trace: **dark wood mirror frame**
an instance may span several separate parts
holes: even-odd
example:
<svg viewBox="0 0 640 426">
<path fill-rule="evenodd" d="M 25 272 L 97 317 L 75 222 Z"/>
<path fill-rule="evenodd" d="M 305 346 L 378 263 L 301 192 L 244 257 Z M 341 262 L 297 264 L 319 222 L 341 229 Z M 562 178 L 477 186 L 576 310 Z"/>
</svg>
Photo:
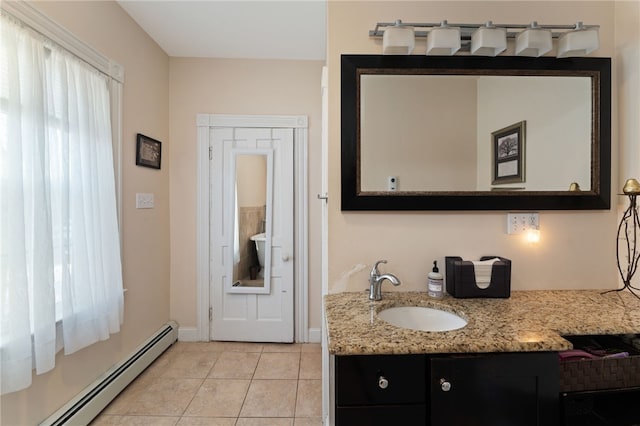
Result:
<svg viewBox="0 0 640 426">
<path fill-rule="evenodd" d="M 432 57 L 421 55 L 398 56 L 372 55 L 341 55 L 341 207 L 342 211 L 393 210 L 591 210 L 610 209 L 611 183 L 611 58 L 555 58 L 499 57 L 493 58 L 470 56 Z M 393 74 L 449 74 L 454 75 L 462 70 L 467 74 L 490 75 L 554 75 L 554 71 L 559 75 L 592 76 L 592 132 L 591 191 L 531 191 L 409 192 L 394 192 L 364 193 L 360 191 L 359 175 L 360 171 L 360 76 L 364 70 L 379 70 Z"/>
</svg>

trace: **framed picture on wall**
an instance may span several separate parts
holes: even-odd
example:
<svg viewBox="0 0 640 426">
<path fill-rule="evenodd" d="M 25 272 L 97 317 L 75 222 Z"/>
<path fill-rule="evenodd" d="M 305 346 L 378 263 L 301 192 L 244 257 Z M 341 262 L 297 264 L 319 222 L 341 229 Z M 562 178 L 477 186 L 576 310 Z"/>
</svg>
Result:
<svg viewBox="0 0 640 426">
<path fill-rule="evenodd" d="M 522 121 L 498 130 L 492 133 L 493 163 L 493 177 L 492 184 L 494 185 L 510 183 L 525 182 L 525 149 L 526 127 L 526 121 Z"/>
<path fill-rule="evenodd" d="M 136 156 L 136 165 L 157 169 L 161 169 L 161 142 L 146 136 L 138 133 L 137 135 Z"/>
</svg>

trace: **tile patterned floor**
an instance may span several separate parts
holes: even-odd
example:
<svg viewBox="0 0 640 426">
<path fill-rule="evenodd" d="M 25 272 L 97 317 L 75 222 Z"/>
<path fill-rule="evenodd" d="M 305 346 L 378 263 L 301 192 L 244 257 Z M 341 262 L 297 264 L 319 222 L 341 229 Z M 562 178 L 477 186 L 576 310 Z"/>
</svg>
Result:
<svg viewBox="0 0 640 426">
<path fill-rule="evenodd" d="M 321 348 L 319 344 L 268 344 L 221 342 L 198 343 L 178 342 L 171 347 L 133 382 L 92 422 L 92 426 L 114 425 L 241 426 L 322 426 L 322 391 Z"/>
</svg>

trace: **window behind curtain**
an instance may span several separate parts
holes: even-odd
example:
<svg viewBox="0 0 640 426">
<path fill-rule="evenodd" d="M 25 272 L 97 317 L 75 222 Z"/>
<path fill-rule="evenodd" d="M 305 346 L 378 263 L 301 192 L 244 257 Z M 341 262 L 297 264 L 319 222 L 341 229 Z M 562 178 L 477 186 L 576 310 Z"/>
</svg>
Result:
<svg viewBox="0 0 640 426">
<path fill-rule="evenodd" d="M 22 389 L 30 385 L 33 366 L 38 374 L 51 370 L 55 364 L 56 321 L 61 320 L 65 353 L 72 353 L 119 331 L 123 313 L 122 281 L 111 124 L 110 79 L 67 51 L 21 23 L 3 14 L 0 41 L 0 161 L 0 352 L 2 394 Z"/>
</svg>

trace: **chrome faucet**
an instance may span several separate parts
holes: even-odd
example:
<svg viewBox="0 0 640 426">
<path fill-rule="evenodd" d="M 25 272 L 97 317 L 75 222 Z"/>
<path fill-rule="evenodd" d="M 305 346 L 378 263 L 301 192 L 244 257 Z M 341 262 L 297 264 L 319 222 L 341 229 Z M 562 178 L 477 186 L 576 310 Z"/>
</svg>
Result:
<svg viewBox="0 0 640 426">
<path fill-rule="evenodd" d="M 370 286 L 369 300 L 378 301 L 382 299 L 382 295 L 381 288 L 382 283 L 385 279 L 390 281 L 395 287 L 401 284 L 400 280 L 396 276 L 392 274 L 386 274 L 380 275 L 378 268 L 379 263 L 387 263 L 387 260 L 378 260 L 375 264 L 370 272 L 369 282 Z"/>
</svg>

